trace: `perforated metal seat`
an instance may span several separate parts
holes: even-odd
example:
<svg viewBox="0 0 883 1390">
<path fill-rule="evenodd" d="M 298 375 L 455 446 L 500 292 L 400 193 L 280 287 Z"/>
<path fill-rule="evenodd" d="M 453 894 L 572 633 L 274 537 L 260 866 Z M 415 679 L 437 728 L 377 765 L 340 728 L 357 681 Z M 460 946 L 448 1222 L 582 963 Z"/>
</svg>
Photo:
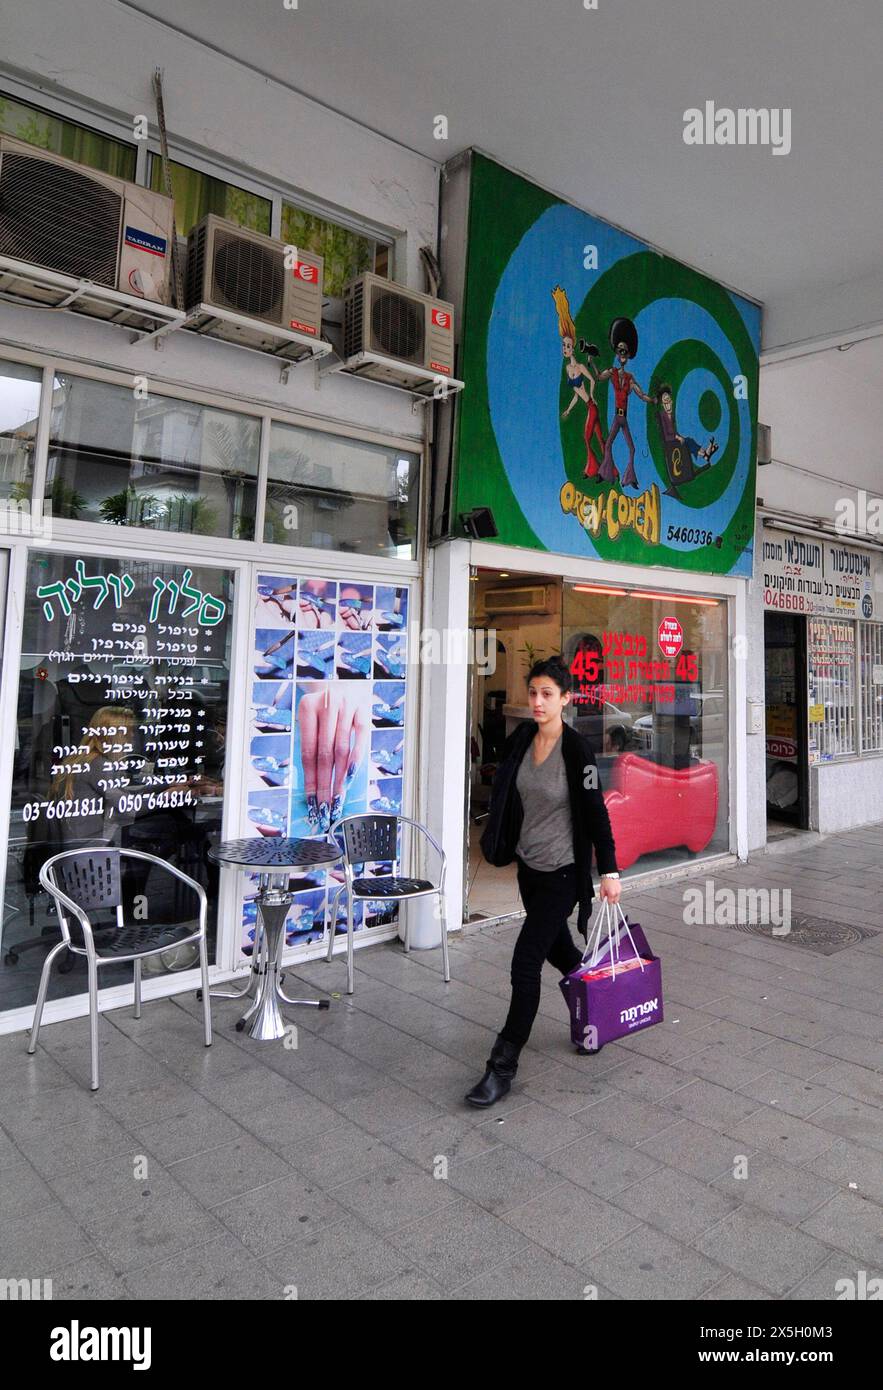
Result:
<svg viewBox="0 0 883 1390">
<path fill-rule="evenodd" d="M 438 896 L 444 976 L 445 982 L 450 981 L 447 933 L 444 899 L 444 882 L 446 870 L 446 856 L 438 843 L 423 825 L 411 818 L 395 815 L 367 814 L 347 817 L 340 821 L 332 835 L 342 835 L 343 861 L 345 880 L 333 895 L 330 916 L 331 927 L 326 959 L 331 960 L 335 943 L 337 906 L 341 893 L 347 892 L 347 993 L 354 993 L 354 933 L 353 906 L 356 899 L 399 902 L 424 896 Z M 439 857 L 439 882 L 399 874 L 401 826 L 410 826 L 430 844 Z M 372 876 L 363 874 L 356 876 L 355 866 L 363 867 L 368 863 L 391 864 L 392 873 Z M 404 952 L 410 952 L 409 919 L 405 914 Z"/>
<path fill-rule="evenodd" d="M 138 850 L 101 847 L 65 851 L 49 859 L 40 869 L 40 882 L 54 900 L 63 938 L 48 954 L 42 971 L 28 1050 L 32 1055 L 36 1050 L 52 963 L 62 949 L 86 957 L 88 966 L 91 1057 L 91 1090 L 99 1088 L 98 1023 L 98 970 L 101 965 L 132 959 L 134 972 L 134 1017 L 141 1017 L 141 959 L 191 941 L 198 942 L 202 980 L 205 1046 L 210 1046 L 212 1039 L 206 940 L 207 900 L 203 886 L 164 859 Z M 154 865 L 190 887 L 198 900 L 198 925 L 153 923 L 137 920 L 125 922 L 121 865 L 123 859 Z M 92 920 L 89 914 L 114 911 L 116 924 L 103 924 Z"/>
</svg>

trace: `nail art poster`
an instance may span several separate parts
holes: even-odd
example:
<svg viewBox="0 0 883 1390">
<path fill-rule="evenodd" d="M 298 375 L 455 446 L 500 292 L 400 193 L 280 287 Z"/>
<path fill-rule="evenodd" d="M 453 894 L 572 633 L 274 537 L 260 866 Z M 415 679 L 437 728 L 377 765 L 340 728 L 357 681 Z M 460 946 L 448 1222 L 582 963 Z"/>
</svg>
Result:
<svg viewBox="0 0 883 1390">
<path fill-rule="evenodd" d="M 250 764 L 243 835 L 318 837 L 334 830 L 345 816 L 370 812 L 397 813 L 403 809 L 403 772 L 408 731 L 405 716 L 408 665 L 408 586 L 274 574 L 258 574 L 254 610 L 254 673 L 249 750 Z M 287 945 L 307 944 L 322 938 L 325 916 L 316 898 L 316 877 L 291 879 L 296 895 L 286 928 Z M 368 902 L 357 904 L 357 930 L 390 921 L 389 904 Z M 249 955 L 253 947 L 254 921 L 244 922 L 243 951 Z M 309 893 L 310 913 L 298 912 L 299 898 Z M 331 875 L 329 885 L 332 895 L 341 878 Z"/>
</svg>

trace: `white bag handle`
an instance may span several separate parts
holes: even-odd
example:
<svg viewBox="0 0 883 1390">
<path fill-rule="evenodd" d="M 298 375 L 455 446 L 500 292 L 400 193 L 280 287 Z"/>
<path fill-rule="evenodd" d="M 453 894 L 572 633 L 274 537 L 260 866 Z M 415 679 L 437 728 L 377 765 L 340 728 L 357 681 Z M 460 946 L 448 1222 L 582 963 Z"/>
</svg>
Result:
<svg viewBox="0 0 883 1390">
<path fill-rule="evenodd" d="M 608 899 L 604 898 L 596 927 L 591 940 L 587 944 L 581 964 L 585 964 L 591 948 L 592 954 L 589 968 L 594 967 L 600 951 L 602 927 L 606 925 L 607 930 L 605 940 L 610 946 L 610 961 L 613 981 L 616 977 L 616 963 L 620 961 L 620 924 L 613 912 L 615 906 L 642 972 L 645 967 L 629 927 L 628 922 L 619 904 L 611 905 Z"/>
</svg>

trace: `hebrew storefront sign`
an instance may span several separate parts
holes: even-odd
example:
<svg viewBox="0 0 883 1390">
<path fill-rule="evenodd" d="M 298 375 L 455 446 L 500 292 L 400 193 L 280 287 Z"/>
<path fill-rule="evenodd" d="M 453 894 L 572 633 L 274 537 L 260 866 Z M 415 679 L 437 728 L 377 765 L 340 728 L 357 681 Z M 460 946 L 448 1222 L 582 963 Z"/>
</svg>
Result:
<svg viewBox="0 0 883 1390">
<path fill-rule="evenodd" d="M 818 538 L 770 528 L 764 532 L 760 559 L 764 608 L 814 616 L 845 617 L 868 619 L 879 618 L 883 612 L 883 557 L 874 551 L 861 549 L 822 536 Z"/>
</svg>

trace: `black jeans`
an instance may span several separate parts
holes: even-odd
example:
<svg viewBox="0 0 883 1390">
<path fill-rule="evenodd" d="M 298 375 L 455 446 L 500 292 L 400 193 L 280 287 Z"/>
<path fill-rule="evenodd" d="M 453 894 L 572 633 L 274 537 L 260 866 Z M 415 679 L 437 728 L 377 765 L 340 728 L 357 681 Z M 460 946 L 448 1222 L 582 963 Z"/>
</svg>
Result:
<svg viewBox="0 0 883 1390">
<path fill-rule="evenodd" d="M 511 968 L 512 995 L 509 1011 L 500 1037 L 521 1048 L 526 1044 L 539 1006 L 541 991 L 540 981 L 543 962 L 548 960 L 564 977 L 580 963 L 583 954 L 574 943 L 568 924 L 568 918 L 579 898 L 575 867 L 572 863 L 552 872 L 539 872 L 518 859 L 518 884 L 526 915 L 514 949 Z"/>
</svg>

